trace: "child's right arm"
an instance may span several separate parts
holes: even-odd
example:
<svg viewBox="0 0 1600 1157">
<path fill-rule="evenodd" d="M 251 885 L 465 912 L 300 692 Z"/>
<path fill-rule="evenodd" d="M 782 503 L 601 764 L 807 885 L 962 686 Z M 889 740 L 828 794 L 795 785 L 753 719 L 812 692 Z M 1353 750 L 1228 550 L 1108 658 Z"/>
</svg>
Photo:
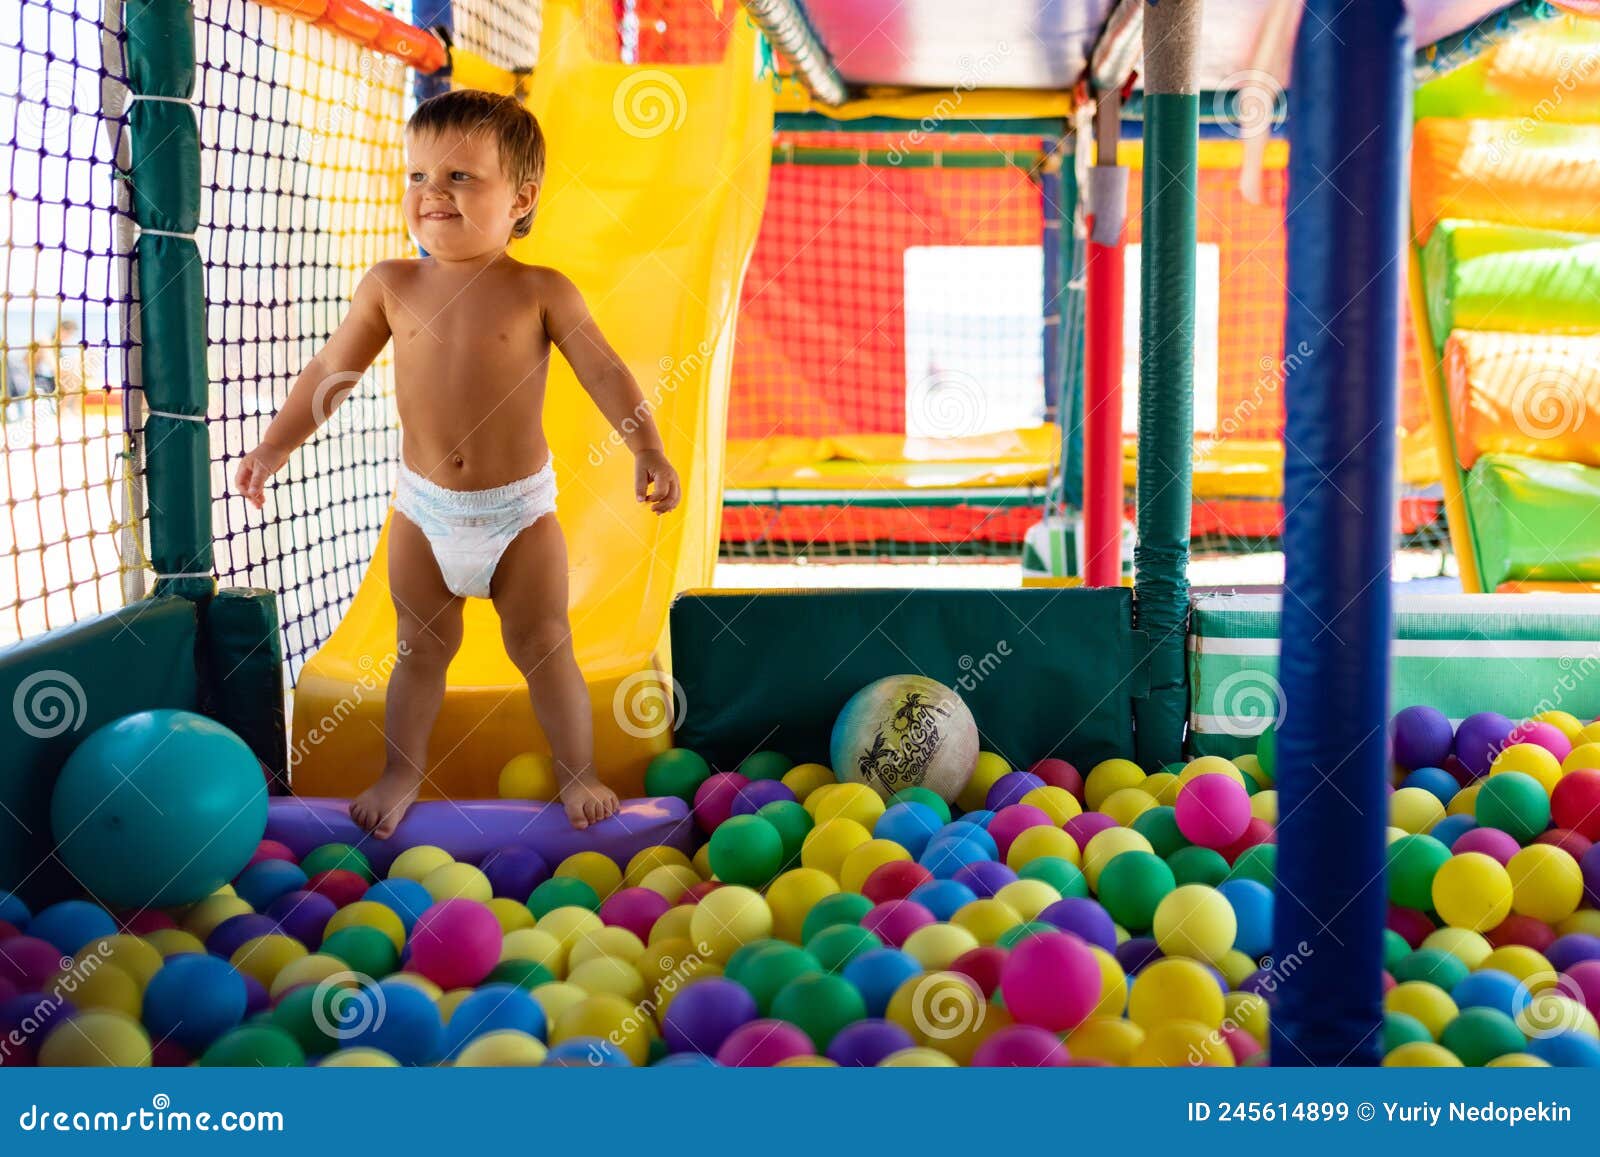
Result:
<svg viewBox="0 0 1600 1157">
<path fill-rule="evenodd" d="M 259 508 L 264 505 L 264 484 L 351 392 L 392 335 L 384 309 L 384 297 L 379 266 L 368 272 L 358 285 L 345 319 L 297 377 L 281 409 L 271 422 L 257 447 L 244 456 L 236 472 L 235 485 L 243 497 Z"/>
</svg>

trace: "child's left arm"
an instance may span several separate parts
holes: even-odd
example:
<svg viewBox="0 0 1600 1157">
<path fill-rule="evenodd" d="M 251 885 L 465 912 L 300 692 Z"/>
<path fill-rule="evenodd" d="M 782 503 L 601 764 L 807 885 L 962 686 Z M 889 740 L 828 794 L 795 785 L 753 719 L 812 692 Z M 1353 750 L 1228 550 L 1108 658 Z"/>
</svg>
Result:
<svg viewBox="0 0 1600 1157">
<path fill-rule="evenodd" d="M 681 497 L 681 482 L 665 455 L 662 440 L 647 403 L 631 371 L 602 334 L 576 286 L 567 277 L 552 271 L 548 290 L 543 294 L 544 322 L 552 341 L 571 365 L 578 380 L 633 453 L 636 461 L 636 499 L 649 504 L 654 512 L 660 515 L 676 507 Z"/>
</svg>

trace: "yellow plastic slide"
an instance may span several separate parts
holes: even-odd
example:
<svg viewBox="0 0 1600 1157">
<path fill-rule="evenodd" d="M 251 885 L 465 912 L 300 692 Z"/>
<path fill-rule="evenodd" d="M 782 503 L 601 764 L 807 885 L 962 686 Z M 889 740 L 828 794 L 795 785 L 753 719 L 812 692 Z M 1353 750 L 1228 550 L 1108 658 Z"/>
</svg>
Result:
<svg viewBox="0 0 1600 1157">
<path fill-rule="evenodd" d="M 560 491 L 558 507 L 571 558 L 571 614 L 577 658 L 590 688 L 599 774 L 625 796 L 641 794 L 645 764 L 670 743 L 671 685 L 663 671 L 668 606 L 677 591 L 709 583 L 719 532 L 726 403 L 741 282 L 758 229 L 768 178 L 773 96 L 770 83 L 759 76 L 756 33 L 737 16 L 722 63 L 690 66 L 630 66 L 597 61 L 587 51 L 582 0 L 545 0 L 541 56 L 528 99 L 548 138 L 547 177 L 532 235 L 512 248 L 516 258 L 557 268 L 575 280 L 603 330 L 638 378 L 686 487 L 681 508 L 661 518 L 634 501 L 632 458 L 557 354 L 551 357 L 546 420 Z M 386 582 L 386 529 L 345 618 L 301 672 L 294 698 L 293 784 L 301 795 L 348 796 L 362 789 L 382 766 L 383 682 L 394 661 L 396 626 Z M 496 614 L 488 601 L 467 601 L 465 643 L 449 670 L 446 700 L 432 739 L 425 798 L 492 798 L 503 763 L 522 751 L 549 751 L 529 704 L 524 682 L 504 653 Z"/>
</svg>

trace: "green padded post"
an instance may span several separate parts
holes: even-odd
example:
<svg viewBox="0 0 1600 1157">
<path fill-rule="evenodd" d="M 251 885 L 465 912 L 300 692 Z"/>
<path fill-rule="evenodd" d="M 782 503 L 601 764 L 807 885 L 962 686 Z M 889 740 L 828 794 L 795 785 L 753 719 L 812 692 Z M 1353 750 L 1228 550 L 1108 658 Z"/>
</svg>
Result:
<svg viewBox="0 0 1600 1157">
<path fill-rule="evenodd" d="M 287 730 L 283 684 L 283 657 L 276 592 L 264 589 L 227 588 L 206 604 L 201 622 L 205 661 L 206 714 L 229 727 L 249 745 L 277 788 L 288 788 Z"/>
<path fill-rule="evenodd" d="M 125 3 L 127 82 L 133 100 L 129 120 L 132 168 L 129 174 L 134 217 L 140 231 L 136 250 L 142 342 L 140 351 L 147 417 L 145 435 L 151 560 L 158 576 L 154 592 L 205 600 L 214 591 L 208 427 L 206 423 L 207 380 L 203 262 L 194 239 L 199 217 L 201 152 L 195 110 L 189 102 L 196 78 L 193 7 L 185 0 L 129 0 Z"/>
<path fill-rule="evenodd" d="M 1139 456 L 1137 499 L 1138 536 L 1135 553 L 1137 625 L 1150 644 L 1150 695 L 1136 704 L 1136 752 L 1139 762 L 1152 770 L 1180 758 L 1186 713 L 1185 644 L 1188 608 L 1187 570 L 1192 498 L 1193 383 L 1199 99 L 1193 72 L 1201 11 L 1200 0 L 1167 0 L 1146 5 L 1144 32 L 1145 57 L 1144 158 L 1142 205 Z"/>
<path fill-rule="evenodd" d="M 1075 511 L 1082 508 L 1083 463 L 1082 459 L 1084 307 L 1084 262 L 1086 254 L 1077 236 L 1080 194 L 1075 159 L 1076 141 L 1069 137 L 1062 143 L 1074 146 L 1064 151 L 1060 199 L 1063 212 L 1058 238 L 1062 255 L 1061 266 L 1066 276 L 1065 290 L 1060 299 L 1060 329 L 1062 334 L 1063 378 L 1060 389 L 1059 418 L 1063 434 L 1061 454 L 1061 491 L 1064 504 Z"/>
</svg>

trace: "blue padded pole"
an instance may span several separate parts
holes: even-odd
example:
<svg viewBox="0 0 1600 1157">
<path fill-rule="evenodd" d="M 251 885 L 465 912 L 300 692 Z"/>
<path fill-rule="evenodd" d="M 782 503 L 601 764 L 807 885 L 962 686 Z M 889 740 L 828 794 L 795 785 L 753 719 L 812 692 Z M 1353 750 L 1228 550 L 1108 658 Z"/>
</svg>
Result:
<svg viewBox="0 0 1600 1157">
<path fill-rule="evenodd" d="M 1380 1060 L 1382 941 L 1387 907 L 1384 876 L 1392 549 L 1407 159 L 1411 118 L 1411 31 L 1403 0 L 1307 0 L 1293 61 L 1287 235 L 1285 565 L 1279 673 L 1288 710 L 1278 733 L 1279 842 L 1274 967 L 1279 972 L 1270 1051 L 1273 1065 L 1371 1065 Z"/>
<path fill-rule="evenodd" d="M 415 0 L 413 7 L 413 24 L 429 32 L 438 31 L 449 43 L 453 43 L 453 0 Z M 450 90 L 452 84 L 450 67 L 448 61 L 444 68 L 432 74 L 416 73 L 413 83 L 415 97 L 419 102 L 433 96 Z"/>
</svg>

